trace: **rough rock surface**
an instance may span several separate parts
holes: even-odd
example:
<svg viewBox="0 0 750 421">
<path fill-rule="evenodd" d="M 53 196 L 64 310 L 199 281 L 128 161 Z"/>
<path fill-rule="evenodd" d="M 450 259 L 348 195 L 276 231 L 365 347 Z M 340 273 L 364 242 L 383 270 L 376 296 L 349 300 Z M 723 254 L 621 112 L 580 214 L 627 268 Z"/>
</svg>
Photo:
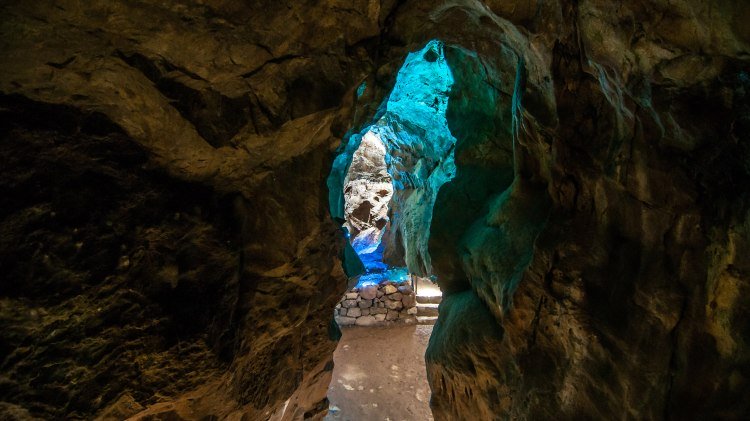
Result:
<svg viewBox="0 0 750 421">
<path fill-rule="evenodd" d="M 4 2 L 0 8 L 0 143 L 0 194 L 3 198 L 0 227 L 0 418 L 87 419 L 159 418 L 180 419 L 295 419 L 320 417 L 327 409 L 326 392 L 337 331 L 330 313 L 347 285 L 338 260 L 340 233 L 329 217 L 324 180 L 330 170 L 332 153 L 352 117 L 344 97 L 363 77 L 369 58 L 360 42 L 379 33 L 380 8 L 367 2 L 320 2 L 313 4 L 270 2 L 175 2 L 44 1 L 38 2 Z"/>
<path fill-rule="evenodd" d="M 47 1 L 5 2 L 0 7 L 0 193 L 4 200 L 0 220 L 0 414 L 2 418 L 219 419 L 229 416 L 254 420 L 318 418 L 326 411 L 325 393 L 337 331 L 330 314 L 347 287 L 337 259 L 343 240 L 328 215 L 325 184 L 336 144 L 348 133 L 371 125 L 408 52 L 419 51 L 430 39 L 441 38 L 454 79 L 446 116 L 455 144 L 456 177 L 438 191 L 429 238 L 431 262 L 445 296 L 426 357 L 435 419 L 747 418 L 750 411 L 750 259 L 749 153 L 750 113 L 750 8 L 745 1 L 516 1 L 356 0 L 232 2 Z M 360 98 L 354 93 L 364 80 L 367 86 Z"/>
<path fill-rule="evenodd" d="M 488 2 L 486 8 L 464 5 L 430 15 L 437 25 L 465 28 L 480 21 L 482 29 L 455 36 L 457 47 L 447 51 L 456 79 L 447 119 L 456 139 L 457 177 L 442 189 L 436 203 L 429 248 L 444 298 L 426 357 L 436 420 L 481 419 L 659 419 L 746 418 L 750 412 L 746 397 L 750 392 L 750 317 L 749 200 L 750 33 L 737 19 L 750 13 L 748 5 L 729 1 L 710 5 L 699 1 L 661 2 L 542 2 L 530 11 L 523 2 Z M 484 83 L 496 88 L 498 94 L 477 92 Z M 404 15 L 425 10 L 416 6 Z"/>
<path fill-rule="evenodd" d="M 352 161 L 344 181 L 345 213 L 346 227 L 351 235 L 350 240 L 355 251 L 359 254 L 366 254 L 375 252 L 381 242 L 382 237 L 388 224 L 388 205 L 393 194 L 392 178 L 387 171 L 385 159 L 386 153 L 385 145 L 374 133 L 369 132 L 363 136 L 359 146 L 352 156 Z"/>
<path fill-rule="evenodd" d="M 385 322 L 397 321 L 407 323 L 416 323 L 416 296 L 410 285 L 398 284 L 394 282 L 386 282 L 378 285 L 370 284 L 358 288 L 356 287 L 344 295 L 334 311 L 335 320 L 341 327 L 355 325 L 360 326 L 389 325 Z"/>
</svg>

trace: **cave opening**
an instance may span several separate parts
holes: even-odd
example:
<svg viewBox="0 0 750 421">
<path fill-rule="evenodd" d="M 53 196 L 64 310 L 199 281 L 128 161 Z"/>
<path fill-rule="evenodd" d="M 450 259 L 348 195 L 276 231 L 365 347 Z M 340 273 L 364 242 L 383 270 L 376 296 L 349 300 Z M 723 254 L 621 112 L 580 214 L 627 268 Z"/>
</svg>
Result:
<svg viewBox="0 0 750 421">
<path fill-rule="evenodd" d="M 453 155 L 456 139 L 449 130 L 446 115 L 449 95 L 454 82 L 452 73 L 445 58 L 443 42 L 433 39 L 420 50 L 409 54 L 397 74 L 395 85 L 381 105 L 371 123 L 344 139 L 328 180 L 331 212 L 341 225 L 347 239 L 344 263 L 353 293 L 370 286 L 409 284 L 411 288 L 430 296 L 441 295 L 432 272 L 432 264 L 428 248 L 433 207 L 440 187 L 455 176 L 455 167 Z M 357 88 L 357 96 L 361 97 L 367 88 L 366 82 Z M 373 322 L 385 321 L 379 315 Z M 337 316 L 349 317 L 342 310 Z M 344 326 L 353 320 L 343 319 Z"/>
<path fill-rule="evenodd" d="M 384 244 L 383 237 L 390 227 L 389 206 L 394 190 L 391 177 L 387 169 L 386 159 L 387 153 L 386 146 L 377 131 L 370 129 L 363 135 L 359 145 L 355 151 L 344 181 L 345 221 L 343 225 L 351 245 L 364 266 L 364 273 L 358 278 L 357 287 L 373 284 L 378 284 L 382 281 L 398 276 L 383 260 Z"/>
<path fill-rule="evenodd" d="M 336 412 L 335 405 L 343 402 L 337 392 L 342 386 L 348 393 L 355 383 L 364 381 L 362 361 L 372 361 L 392 353 L 402 358 L 414 354 L 414 360 L 402 365 L 397 360 L 382 361 L 385 366 L 413 372 L 412 384 L 404 383 L 403 388 L 417 388 L 424 399 L 402 404 L 423 406 L 429 396 L 424 370 L 424 351 L 435 322 L 442 294 L 435 281 L 428 245 L 434 205 L 440 188 L 455 176 L 454 152 L 456 139 L 449 130 L 446 114 L 449 97 L 454 81 L 444 53 L 444 43 L 433 39 L 420 50 L 409 53 L 397 74 L 395 84 L 370 122 L 344 139 L 328 180 L 331 212 L 347 238 L 343 264 L 350 282 L 334 313 L 338 326 L 380 327 L 367 332 L 345 329 L 339 348 L 331 391 L 332 413 Z M 356 92 L 358 99 L 367 91 L 367 83 L 361 83 Z M 380 381 L 370 373 L 367 380 L 373 385 Z M 387 383 L 390 374 L 386 371 L 382 383 Z M 377 390 L 366 386 L 356 386 L 368 390 Z"/>
</svg>

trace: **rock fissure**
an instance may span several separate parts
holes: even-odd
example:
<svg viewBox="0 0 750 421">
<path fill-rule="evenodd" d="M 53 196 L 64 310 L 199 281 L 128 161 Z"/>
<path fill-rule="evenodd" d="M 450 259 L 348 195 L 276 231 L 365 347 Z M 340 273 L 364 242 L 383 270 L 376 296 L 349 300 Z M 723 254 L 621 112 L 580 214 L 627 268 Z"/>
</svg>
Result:
<svg viewBox="0 0 750 421">
<path fill-rule="evenodd" d="M 251 78 L 255 75 L 262 71 L 267 65 L 272 64 L 281 64 L 285 62 L 297 59 L 304 58 L 304 55 L 294 54 L 287 54 L 276 57 L 274 57 L 262 63 L 261 65 L 250 71 L 242 74 L 241 77 L 247 79 Z"/>
</svg>

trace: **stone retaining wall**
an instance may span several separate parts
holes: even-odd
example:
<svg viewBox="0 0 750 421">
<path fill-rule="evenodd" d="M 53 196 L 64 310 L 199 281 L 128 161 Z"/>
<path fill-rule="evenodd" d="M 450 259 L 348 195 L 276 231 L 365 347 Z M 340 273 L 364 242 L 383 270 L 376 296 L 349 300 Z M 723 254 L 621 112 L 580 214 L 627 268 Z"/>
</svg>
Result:
<svg viewBox="0 0 750 421">
<path fill-rule="evenodd" d="M 407 284 L 399 284 L 392 282 L 387 282 L 379 285 L 369 285 L 359 288 L 354 288 L 346 293 L 335 309 L 335 319 L 340 326 L 350 326 L 354 325 L 367 326 L 385 325 L 396 322 L 409 323 L 415 323 L 417 311 L 415 294 L 411 286 Z"/>
</svg>

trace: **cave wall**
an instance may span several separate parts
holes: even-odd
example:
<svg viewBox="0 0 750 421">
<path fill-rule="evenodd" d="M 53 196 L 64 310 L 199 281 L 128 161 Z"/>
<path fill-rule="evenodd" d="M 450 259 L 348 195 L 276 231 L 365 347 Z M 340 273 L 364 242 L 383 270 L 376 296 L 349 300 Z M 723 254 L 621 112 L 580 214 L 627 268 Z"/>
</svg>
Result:
<svg viewBox="0 0 750 421">
<path fill-rule="evenodd" d="M 330 216 L 326 181 L 339 141 L 371 124 L 408 54 L 439 38 L 455 79 L 448 106 L 447 123 L 455 139 L 456 177 L 438 192 L 429 240 L 432 265 L 446 294 L 426 357 L 435 419 L 664 418 L 747 418 L 749 393 L 748 322 L 748 169 L 750 10 L 743 1 L 641 0 L 625 4 L 600 0 L 527 2 L 509 1 L 232 1 L 149 3 L 134 1 L 5 1 L 0 8 L 0 112 L 2 215 L 0 306 L 0 409 L 4 418 L 201 418 L 294 419 L 322 417 L 337 333 L 330 312 L 347 286 L 338 256 L 350 252 Z M 347 259 L 346 272 L 357 273 L 356 262 Z M 359 98 L 355 90 L 364 81 L 368 87 Z"/>
<path fill-rule="evenodd" d="M 439 40 L 430 40 L 424 46 L 408 53 L 395 76 L 395 80 L 374 114 L 362 130 L 344 138 L 328 181 L 332 212 L 335 217 L 349 219 L 350 207 L 359 201 L 350 200 L 354 194 L 350 192 L 355 186 L 349 182 L 353 173 L 360 173 L 362 178 L 370 177 L 369 186 L 374 191 L 381 189 L 376 183 L 389 182 L 382 196 L 389 201 L 387 208 L 376 203 L 373 209 L 386 209 L 389 223 L 384 232 L 376 231 L 379 246 L 382 237 L 382 261 L 391 266 L 407 267 L 410 273 L 428 275 L 432 266 L 428 249 L 428 243 L 433 206 L 440 187 L 454 175 L 453 150 L 455 139 L 450 133 L 445 115 L 453 82 L 453 78 L 444 53 L 444 44 Z M 382 152 L 388 176 L 376 178 L 366 174 L 376 171 L 361 164 L 360 151 L 371 149 L 371 142 L 384 146 Z M 364 253 L 357 246 L 360 241 L 360 228 L 350 229 L 352 243 L 361 257 Z M 356 114 L 366 114 L 367 100 L 358 101 Z M 367 81 L 358 90 L 358 95 L 367 92 Z M 376 92 L 373 98 L 383 97 L 382 92 Z"/>
<path fill-rule="evenodd" d="M 0 110 L 2 220 L 0 305 L 0 419 L 122 419 L 132 416 L 141 419 L 283 419 L 320 418 L 327 409 L 326 394 L 338 332 L 331 313 L 347 283 L 340 264 L 341 235 L 329 215 L 325 182 L 334 150 L 350 121 L 351 86 L 356 86 L 370 62 L 366 39 L 377 35 L 386 10 L 350 1 L 307 4 L 213 2 L 210 6 L 191 1 L 166 3 L 49 1 L 45 2 L 4 2 L 1 7 Z M 351 16 L 348 6 L 364 12 Z"/>
<path fill-rule="evenodd" d="M 749 281 L 745 258 L 740 257 L 748 213 L 748 96 L 748 35 L 735 19 L 748 13 L 747 6 L 726 2 L 709 6 L 694 1 L 668 7 L 656 1 L 625 5 L 594 2 L 547 2 L 531 13 L 488 2 L 489 10 L 467 7 L 453 14 L 460 28 L 482 19 L 509 35 L 491 51 L 475 48 L 479 62 L 502 62 L 490 79 L 497 84 L 515 83 L 497 103 L 507 127 L 477 139 L 470 129 L 477 123 L 463 117 L 475 109 L 460 97 L 452 99 L 449 123 L 457 139 L 457 177 L 442 189 L 436 203 L 430 247 L 444 299 L 426 357 L 435 419 L 534 419 L 627 418 L 648 419 L 745 418 L 750 410 L 744 397 L 749 393 L 747 331 Z M 451 64 L 458 81 L 474 56 L 461 51 L 472 44 L 460 43 Z M 473 218 L 453 203 L 483 179 L 489 184 L 468 201 Z M 459 150 L 462 146 L 491 148 L 498 141 L 501 146 L 486 155 L 493 163 Z M 493 179 L 475 169 L 484 165 L 497 171 Z M 497 149 L 512 147 L 511 166 Z"/>
<path fill-rule="evenodd" d="M 357 254 L 369 254 L 375 252 L 381 244 L 382 237 L 389 221 L 388 213 L 390 200 L 393 194 L 393 186 L 391 177 L 388 173 L 385 160 L 386 156 L 386 149 L 380 137 L 369 131 L 362 138 L 357 149 L 354 153 L 343 183 L 343 190 L 345 206 L 344 216 L 346 220 L 345 227 L 350 235 L 349 240 Z"/>
</svg>

